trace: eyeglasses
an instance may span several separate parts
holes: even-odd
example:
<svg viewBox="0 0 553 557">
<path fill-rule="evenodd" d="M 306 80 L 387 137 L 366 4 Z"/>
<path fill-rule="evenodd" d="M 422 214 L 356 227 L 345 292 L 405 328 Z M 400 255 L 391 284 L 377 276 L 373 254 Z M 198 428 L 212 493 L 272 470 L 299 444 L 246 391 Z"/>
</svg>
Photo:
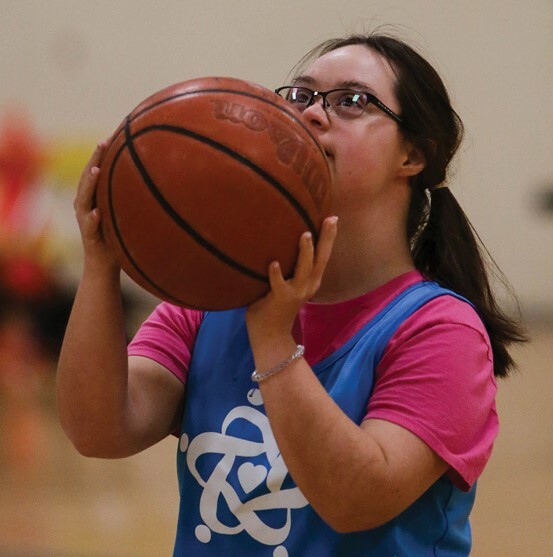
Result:
<svg viewBox="0 0 553 557">
<path fill-rule="evenodd" d="M 358 117 L 367 109 L 368 105 L 372 104 L 378 108 L 398 123 L 402 125 L 402 120 L 400 116 L 388 107 L 372 94 L 367 92 L 363 92 L 347 89 L 335 89 L 324 92 L 320 91 L 314 91 L 306 87 L 288 86 L 276 88 L 275 92 L 284 98 L 297 109 L 302 112 L 314 103 L 317 97 L 321 97 L 324 110 L 328 111 L 330 110 L 340 118 L 345 119 L 354 119 Z"/>
</svg>

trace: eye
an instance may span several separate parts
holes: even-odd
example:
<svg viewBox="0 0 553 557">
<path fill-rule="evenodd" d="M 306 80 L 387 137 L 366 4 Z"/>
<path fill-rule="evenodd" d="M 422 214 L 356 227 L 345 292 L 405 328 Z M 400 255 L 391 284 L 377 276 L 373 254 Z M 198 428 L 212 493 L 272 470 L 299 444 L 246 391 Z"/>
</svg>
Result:
<svg viewBox="0 0 553 557">
<path fill-rule="evenodd" d="M 363 110 L 366 106 L 366 100 L 364 94 L 353 91 L 337 91 L 333 104 L 335 107 L 339 107 L 342 109 L 351 109 L 357 111 Z"/>
<path fill-rule="evenodd" d="M 289 102 L 295 104 L 306 105 L 310 102 L 312 95 L 311 91 L 307 89 L 299 88 L 291 88 L 288 97 Z"/>
</svg>

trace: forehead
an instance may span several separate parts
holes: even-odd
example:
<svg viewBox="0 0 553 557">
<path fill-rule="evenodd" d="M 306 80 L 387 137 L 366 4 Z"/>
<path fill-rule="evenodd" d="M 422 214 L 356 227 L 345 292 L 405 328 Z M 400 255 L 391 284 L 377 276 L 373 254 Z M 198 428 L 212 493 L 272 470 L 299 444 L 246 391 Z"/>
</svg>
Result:
<svg viewBox="0 0 553 557">
<path fill-rule="evenodd" d="M 342 86 L 353 83 L 361 85 L 369 91 L 393 99 L 396 78 L 390 63 L 380 54 L 363 45 L 349 45 L 329 52 L 313 61 L 302 75 L 297 77 L 299 81 L 307 81 L 319 89 L 324 90 Z"/>
</svg>

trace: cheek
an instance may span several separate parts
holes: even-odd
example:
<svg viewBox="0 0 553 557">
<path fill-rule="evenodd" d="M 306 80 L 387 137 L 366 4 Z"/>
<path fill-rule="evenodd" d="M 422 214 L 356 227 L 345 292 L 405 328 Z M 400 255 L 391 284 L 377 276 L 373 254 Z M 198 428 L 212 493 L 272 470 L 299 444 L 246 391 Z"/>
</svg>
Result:
<svg viewBox="0 0 553 557">
<path fill-rule="evenodd" d="M 334 209 L 339 216 L 346 210 L 348 212 L 358 209 L 362 210 L 365 205 L 371 198 L 372 181 L 371 174 L 367 169 L 368 163 L 365 159 L 356 160 L 351 153 L 346 161 L 338 160 L 332 169 Z"/>
<path fill-rule="evenodd" d="M 335 164 L 335 177 L 340 187 L 350 190 L 362 187 L 369 187 L 374 183 L 380 181 L 386 166 L 383 162 L 382 156 L 379 156 L 378 151 L 363 146 L 345 150 L 342 150 L 337 154 Z"/>
<path fill-rule="evenodd" d="M 357 184 L 362 184 L 366 187 L 377 187 L 394 175 L 398 161 L 398 151 L 397 138 L 388 133 L 386 129 L 381 131 L 375 130 L 371 133 L 366 133 L 339 146 L 336 156 L 336 171 L 338 180 L 345 180 Z"/>
<path fill-rule="evenodd" d="M 361 148 L 350 149 L 346 152 L 340 150 L 330 168 L 333 176 L 335 207 L 337 214 L 347 213 L 364 212 L 375 202 L 378 197 L 387 191 L 393 178 L 392 165 L 388 150 L 376 147 L 375 145 L 366 144 Z"/>
</svg>

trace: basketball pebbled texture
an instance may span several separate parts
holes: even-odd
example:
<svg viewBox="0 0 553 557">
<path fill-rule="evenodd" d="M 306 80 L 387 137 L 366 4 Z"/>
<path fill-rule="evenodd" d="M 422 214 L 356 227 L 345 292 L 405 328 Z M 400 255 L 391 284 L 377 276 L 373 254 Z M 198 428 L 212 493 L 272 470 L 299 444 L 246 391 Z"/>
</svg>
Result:
<svg viewBox="0 0 553 557">
<path fill-rule="evenodd" d="M 324 153 L 316 139 L 285 100 L 262 86 L 234 78 L 212 77 L 191 80 L 165 88 L 139 104 L 123 121 L 112 137 L 101 164 L 96 200 L 102 216 L 102 233 L 116 254 L 123 269 L 135 282 L 157 297 L 178 305 L 209 310 L 222 310 L 246 305 L 264 295 L 269 289 L 267 271 L 270 261 L 278 260 L 286 277 L 291 275 L 297 258 L 299 237 L 305 231 L 310 230 L 315 238 L 330 206 L 330 177 Z"/>
</svg>

